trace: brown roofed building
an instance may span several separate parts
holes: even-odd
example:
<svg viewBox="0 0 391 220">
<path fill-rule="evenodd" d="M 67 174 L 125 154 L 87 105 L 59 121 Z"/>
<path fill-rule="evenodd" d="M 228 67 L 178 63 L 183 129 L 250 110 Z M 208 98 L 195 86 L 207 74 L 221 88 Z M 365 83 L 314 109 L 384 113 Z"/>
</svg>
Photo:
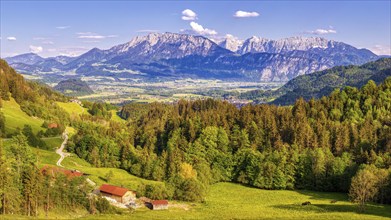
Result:
<svg viewBox="0 0 391 220">
<path fill-rule="evenodd" d="M 168 200 L 154 200 L 151 202 L 152 208 L 152 210 L 161 210 L 168 209 Z"/>
<path fill-rule="evenodd" d="M 129 190 L 125 188 L 111 185 L 107 184 L 103 184 L 99 189 L 102 196 L 105 196 L 113 199 L 121 203 L 128 203 L 135 199 L 136 197 L 136 192 Z"/>
<path fill-rule="evenodd" d="M 55 167 L 45 166 L 41 169 L 41 173 L 45 175 L 50 175 L 54 177 L 59 173 L 61 173 L 68 177 L 69 178 L 79 177 L 85 175 L 85 174 L 79 171 L 75 170 L 69 170 L 58 167 Z"/>
<path fill-rule="evenodd" d="M 50 129 L 54 128 L 58 128 L 58 124 L 56 123 L 49 123 L 47 127 Z"/>
</svg>

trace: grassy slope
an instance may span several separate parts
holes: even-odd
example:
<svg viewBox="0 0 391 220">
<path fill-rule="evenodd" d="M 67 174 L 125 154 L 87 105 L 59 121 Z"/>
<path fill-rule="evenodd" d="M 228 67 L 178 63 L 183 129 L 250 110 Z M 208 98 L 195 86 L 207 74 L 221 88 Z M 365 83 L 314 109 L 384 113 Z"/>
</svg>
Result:
<svg viewBox="0 0 391 220">
<path fill-rule="evenodd" d="M 79 115 L 84 114 L 88 114 L 88 110 L 87 109 L 82 107 L 76 103 L 68 102 L 69 103 L 61 102 L 56 102 L 58 106 L 59 105 L 62 108 L 67 112 L 70 114 L 74 114 Z"/>
<path fill-rule="evenodd" d="M 11 97 L 10 101 L 3 101 L 3 108 L 1 108 L 1 110 L 4 114 L 6 121 L 6 132 L 7 134 L 15 132 L 18 127 L 22 129 L 23 128 L 25 124 L 31 125 L 33 132 L 37 133 L 39 131 L 44 129 L 41 127 L 44 121 L 40 119 L 28 116 L 25 112 L 22 111 L 19 104 L 12 98 Z"/>
</svg>

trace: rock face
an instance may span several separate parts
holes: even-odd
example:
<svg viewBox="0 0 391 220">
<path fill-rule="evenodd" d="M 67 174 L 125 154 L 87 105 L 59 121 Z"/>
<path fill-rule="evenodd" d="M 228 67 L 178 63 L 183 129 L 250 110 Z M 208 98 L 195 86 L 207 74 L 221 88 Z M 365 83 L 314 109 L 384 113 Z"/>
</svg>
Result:
<svg viewBox="0 0 391 220">
<path fill-rule="evenodd" d="M 359 65 L 380 58 L 368 50 L 356 48 L 350 45 L 317 37 L 308 38 L 300 37 L 295 37 L 278 40 L 272 40 L 256 37 L 251 37 L 244 42 L 230 35 L 216 43 L 206 37 L 183 34 L 169 33 L 152 33 L 145 36 L 137 36 L 127 43 L 118 45 L 106 50 L 95 48 L 77 57 L 66 57 L 42 58 L 35 54 L 28 54 L 5 58 L 13 67 L 22 72 L 27 72 L 39 74 L 48 72 L 75 73 L 81 76 L 94 76 L 107 75 L 121 77 L 140 77 L 147 79 L 159 77 L 159 79 L 192 77 L 199 78 L 208 78 L 261 81 L 287 81 L 297 76 L 306 74 L 340 65 Z"/>
<path fill-rule="evenodd" d="M 243 41 L 233 36 L 228 34 L 223 40 L 218 42 L 219 46 L 220 46 L 231 51 L 236 52 L 240 49 L 241 49 L 242 45 L 243 45 Z"/>
<path fill-rule="evenodd" d="M 156 33 L 152 33 L 146 36 L 139 36 L 134 38 L 130 42 L 113 47 L 107 51 L 113 57 L 117 56 L 124 57 L 131 59 L 143 60 L 148 61 L 155 60 L 176 58 L 176 59 L 191 55 L 208 56 L 233 53 L 230 51 L 220 47 L 215 43 L 205 37 L 181 34 L 169 33 L 160 34 Z"/>
<path fill-rule="evenodd" d="M 302 37 L 294 37 L 277 40 L 271 40 L 259 37 L 254 36 L 244 41 L 242 46 L 238 52 L 239 54 L 252 53 L 264 52 L 271 53 L 284 53 L 296 50 L 305 51 L 316 48 L 326 49 L 334 46 L 337 42 L 327 40 L 323 38 L 317 37 L 312 37 L 308 38 Z"/>
</svg>

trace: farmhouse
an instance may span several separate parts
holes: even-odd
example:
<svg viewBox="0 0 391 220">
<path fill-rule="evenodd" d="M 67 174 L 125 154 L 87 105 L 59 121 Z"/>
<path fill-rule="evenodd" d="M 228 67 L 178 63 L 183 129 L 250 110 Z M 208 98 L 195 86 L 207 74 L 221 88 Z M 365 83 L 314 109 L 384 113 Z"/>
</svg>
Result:
<svg viewBox="0 0 391 220">
<path fill-rule="evenodd" d="M 134 191 L 129 190 L 125 188 L 120 187 L 107 184 L 103 184 L 100 188 L 100 194 L 103 196 L 105 196 L 113 199 L 120 203 L 128 203 L 135 199 L 136 197 L 136 192 Z"/>
<path fill-rule="evenodd" d="M 47 127 L 50 129 L 54 128 L 58 128 L 58 124 L 56 123 L 49 123 Z"/>
<path fill-rule="evenodd" d="M 168 209 L 168 201 L 166 200 L 154 200 L 150 203 L 151 205 L 152 210 L 161 210 Z"/>
</svg>

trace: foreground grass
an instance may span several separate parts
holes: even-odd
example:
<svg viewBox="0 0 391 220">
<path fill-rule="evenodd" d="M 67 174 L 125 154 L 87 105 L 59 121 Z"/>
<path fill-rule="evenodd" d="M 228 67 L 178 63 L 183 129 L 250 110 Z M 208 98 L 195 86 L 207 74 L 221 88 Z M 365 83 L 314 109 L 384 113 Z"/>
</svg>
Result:
<svg viewBox="0 0 391 220">
<path fill-rule="evenodd" d="M 187 204 L 190 210 L 186 210 L 179 208 L 172 208 L 162 211 L 152 211 L 144 208 L 136 211 L 132 214 L 122 216 L 114 215 L 90 216 L 83 219 L 185 219 L 358 219 L 391 219 L 391 206 L 377 205 L 369 205 L 364 213 L 359 213 L 357 207 L 348 201 L 346 194 L 336 193 L 327 193 L 308 191 L 266 190 L 262 190 L 231 183 L 218 183 L 211 187 L 204 203 Z M 309 200 L 313 204 L 309 206 L 302 206 L 301 203 Z M 330 203 L 331 200 L 337 200 L 337 203 Z"/>
<path fill-rule="evenodd" d="M 41 119 L 31 117 L 21 110 L 20 105 L 12 98 L 8 101 L 4 101 L 3 99 L 3 106 L 0 111 L 4 113 L 5 118 L 5 122 L 6 132 L 8 134 L 14 133 L 17 129 L 18 128 L 23 129 L 24 125 L 26 125 L 26 124 L 31 126 L 34 133 L 36 133 L 41 130 L 43 130 L 42 125 L 44 121 Z"/>
</svg>

